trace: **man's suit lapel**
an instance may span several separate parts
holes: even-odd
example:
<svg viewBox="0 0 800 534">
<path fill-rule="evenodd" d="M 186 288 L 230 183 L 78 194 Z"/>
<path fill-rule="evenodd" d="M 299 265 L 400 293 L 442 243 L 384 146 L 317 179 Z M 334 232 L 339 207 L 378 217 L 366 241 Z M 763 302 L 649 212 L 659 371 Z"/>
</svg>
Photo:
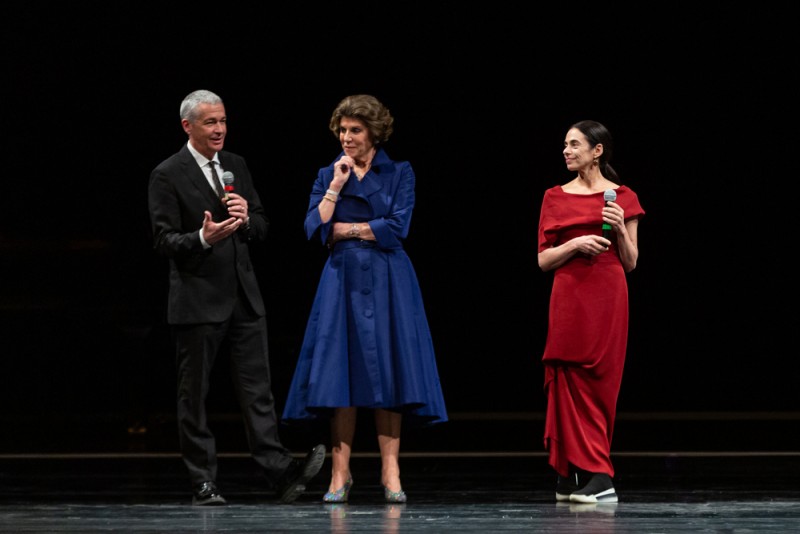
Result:
<svg viewBox="0 0 800 534">
<path fill-rule="evenodd" d="M 210 209 L 213 211 L 220 209 L 221 205 L 216 193 L 211 187 L 202 170 L 198 165 L 188 148 L 184 145 L 180 153 L 182 170 L 189 183 L 198 190 L 201 194 L 206 196 L 210 203 Z"/>
</svg>

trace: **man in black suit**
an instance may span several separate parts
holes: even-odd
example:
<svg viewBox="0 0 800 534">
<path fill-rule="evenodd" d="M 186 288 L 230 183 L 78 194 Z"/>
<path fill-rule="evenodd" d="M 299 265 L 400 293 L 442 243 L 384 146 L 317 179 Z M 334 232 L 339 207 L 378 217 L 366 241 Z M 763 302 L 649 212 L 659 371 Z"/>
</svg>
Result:
<svg viewBox="0 0 800 534">
<path fill-rule="evenodd" d="M 221 345 L 227 342 L 238 401 L 243 413 L 251 454 L 275 487 L 281 503 L 293 502 L 305 489 L 305 485 L 320 469 L 325 457 L 325 445 L 316 445 L 301 463 L 280 442 L 269 368 L 265 307 L 250 256 L 248 242 L 265 240 L 269 224 L 244 158 L 222 150 L 227 130 L 225 107 L 220 97 L 210 91 L 198 90 L 185 97 L 180 108 L 181 125 L 188 136 L 188 143 L 156 167 L 150 175 L 148 200 L 155 250 L 169 259 L 169 291 L 167 316 L 176 350 L 177 376 L 177 414 L 181 452 L 193 486 L 193 505 L 218 505 L 227 503 L 216 486 L 217 466 L 215 439 L 208 426 L 205 406 L 211 370 Z M 219 178 L 233 178 L 226 191 Z"/>
</svg>

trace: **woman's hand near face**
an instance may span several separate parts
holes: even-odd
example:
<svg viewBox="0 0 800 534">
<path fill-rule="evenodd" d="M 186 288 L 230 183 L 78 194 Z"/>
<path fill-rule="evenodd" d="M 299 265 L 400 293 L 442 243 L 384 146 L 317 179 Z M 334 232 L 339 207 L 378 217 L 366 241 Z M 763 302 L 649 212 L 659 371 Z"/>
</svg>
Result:
<svg viewBox="0 0 800 534">
<path fill-rule="evenodd" d="M 352 172 L 355 162 L 352 157 L 345 155 L 334 164 L 334 175 L 330 187 L 338 192 L 345 184 L 348 180 Z"/>
</svg>

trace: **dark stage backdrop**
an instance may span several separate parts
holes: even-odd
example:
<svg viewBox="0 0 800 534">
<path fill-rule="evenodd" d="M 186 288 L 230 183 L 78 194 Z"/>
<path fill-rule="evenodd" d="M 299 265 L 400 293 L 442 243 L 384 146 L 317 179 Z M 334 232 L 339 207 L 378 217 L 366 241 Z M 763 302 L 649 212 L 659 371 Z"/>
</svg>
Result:
<svg viewBox="0 0 800 534">
<path fill-rule="evenodd" d="M 0 240 L 3 267 L 0 413 L 8 417 L 174 412 L 174 371 L 164 319 L 167 264 L 151 250 L 146 194 L 150 170 L 186 142 L 177 116 L 181 99 L 193 89 L 210 88 L 224 98 L 230 123 L 226 149 L 246 156 L 272 223 L 269 240 L 254 251 L 268 308 L 274 391 L 282 407 L 326 251 L 302 233 L 308 195 L 317 170 L 339 154 L 338 142 L 326 127 L 331 110 L 344 95 L 366 92 L 383 99 L 397 119 L 395 133 L 386 148 L 393 158 L 411 160 L 417 175 L 417 203 L 407 248 L 417 270 L 433 335 L 449 411 L 543 411 L 541 353 L 545 339 L 550 277 L 536 267 L 538 209 L 545 188 L 570 180 L 560 153 L 569 124 L 586 117 L 606 123 L 616 138 L 615 166 L 624 182 L 636 190 L 647 213 L 640 226 L 640 261 L 629 277 L 631 318 L 628 356 L 619 411 L 798 411 L 795 342 L 798 326 L 794 237 L 798 151 L 795 29 L 788 24 L 789 2 L 753 3 L 736 8 L 724 3 L 623 7 L 606 2 L 533 7 L 503 1 L 479 7 L 456 1 L 404 2 L 293 3 L 293 7 L 230 7 L 205 12 L 134 3 L 19 3 L 10 8 L 2 38 L 5 195 Z M 235 411 L 231 397 L 213 392 L 211 403 L 219 411 Z"/>
</svg>

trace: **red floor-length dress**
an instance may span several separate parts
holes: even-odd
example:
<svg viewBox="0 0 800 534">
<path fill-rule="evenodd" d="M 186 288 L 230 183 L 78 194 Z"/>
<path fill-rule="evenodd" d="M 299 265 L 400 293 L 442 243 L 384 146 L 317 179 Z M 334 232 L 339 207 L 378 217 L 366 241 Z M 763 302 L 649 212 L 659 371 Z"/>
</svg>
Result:
<svg viewBox="0 0 800 534">
<path fill-rule="evenodd" d="M 617 401 L 626 353 L 628 330 L 628 293 L 626 276 L 619 257 L 614 236 L 608 251 L 593 257 L 579 254 L 555 270 L 550 301 L 547 338 L 543 358 L 545 374 L 544 388 L 547 398 L 544 444 L 549 453 L 549 463 L 561 476 L 568 476 L 570 464 L 590 472 L 614 475 L 610 451 Z M 545 191 L 541 209 L 538 233 L 538 250 L 542 251 L 582 235 L 601 234 L 602 220 L 603 192 L 582 195 L 565 193 L 559 185 Z M 645 215 L 636 194 L 625 185 L 616 189 L 618 203 L 623 209 L 626 220 Z"/>
</svg>

